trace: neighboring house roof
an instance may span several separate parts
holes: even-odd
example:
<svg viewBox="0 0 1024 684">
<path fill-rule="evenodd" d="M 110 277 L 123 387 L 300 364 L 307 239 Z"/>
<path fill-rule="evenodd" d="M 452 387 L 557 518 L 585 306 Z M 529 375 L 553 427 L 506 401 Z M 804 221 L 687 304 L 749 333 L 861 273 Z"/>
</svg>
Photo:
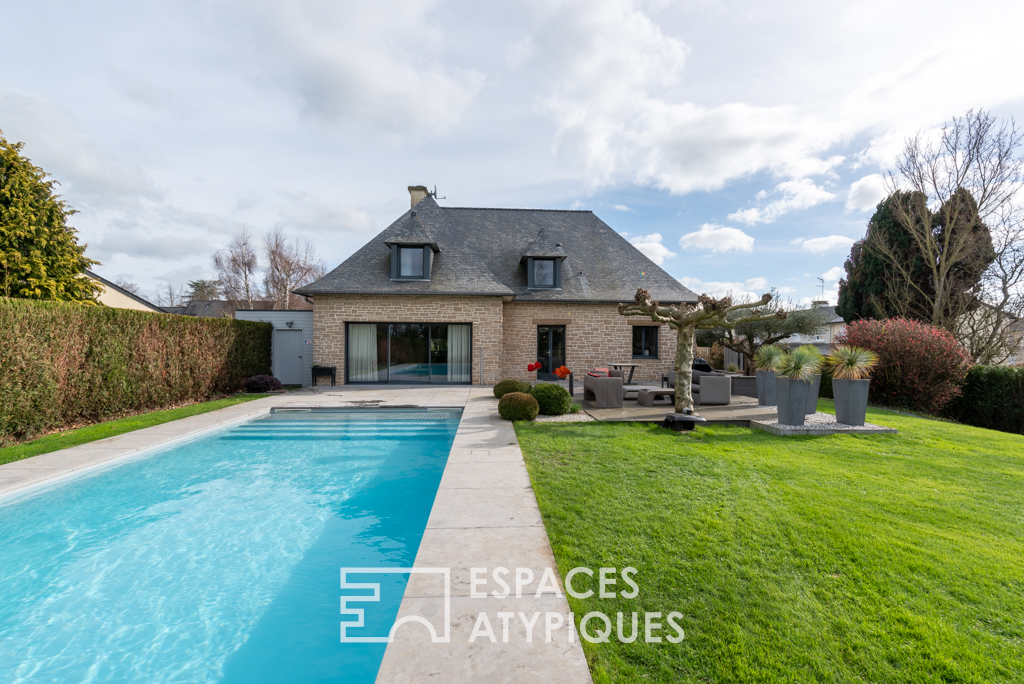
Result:
<svg viewBox="0 0 1024 684">
<path fill-rule="evenodd" d="M 826 313 L 826 324 L 845 324 L 845 319 L 837 314 L 835 306 L 823 306 L 821 307 Z"/>
<path fill-rule="evenodd" d="M 654 299 L 668 303 L 697 301 L 697 296 L 650 260 L 590 211 L 451 208 L 439 206 L 429 195 L 326 276 L 295 291 L 299 295 L 338 294 L 368 294 L 391 295 L 411 294 L 515 296 L 518 301 L 585 302 L 629 302 L 639 287 L 648 289 Z M 389 243 L 410 242 L 437 244 L 440 251 L 434 257 L 430 281 L 391 281 Z M 527 289 L 526 267 L 521 263 L 526 256 L 563 257 L 561 290 Z"/>
<path fill-rule="evenodd" d="M 104 291 L 99 294 L 98 299 L 102 304 L 114 308 L 124 308 L 136 310 L 145 310 L 164 313 L 164 309 L 161 308 L 89 270 L 84 270 L 85 275 L 103 285 Z M 130 302 L 125 302 L 123 298 L 127 298 Z"/>
<path fill-rule="evenodd" d="M 192 300 L 184 308 L 181 314 L 187 316 L 220 318 L 225 317 L 232 317 L 236 308 L 232 302 L 221 300 Z"/>
</svg>

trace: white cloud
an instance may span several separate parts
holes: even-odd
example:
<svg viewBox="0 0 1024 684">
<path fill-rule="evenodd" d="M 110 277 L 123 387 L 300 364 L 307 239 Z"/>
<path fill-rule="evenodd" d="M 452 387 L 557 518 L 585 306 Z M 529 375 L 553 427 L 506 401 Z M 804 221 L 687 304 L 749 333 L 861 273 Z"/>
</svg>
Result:
<svg viewBox="0 0 1024 684">
<path fill-rule="evenodd" d="M 842 278 L 845 273 L 844 267 L 836 266 L 821 275 L 822 279 L 828 282 L 838 282 Z"/>
<path fill-rule="evenodd" d="M 637 236 L 630 239 L 630 242 L 642 253 L 659 266 L 663 264 L 666 258 L 674 257 L 677 255 L 662 244 L 662 235 L 658 233 L 654 233 L 646 236 Z"/>
<path fill-rule="evenodd" d="M 802 248 L 806 251 L 814 253 L 822 253 L 840 248 L 847 249 L 854 243 L 853 239 L 844 236 L 836 235 L 808 239 L 800 242 Z"/>
<path fill-rule="evenodd" d="M 633 211 L 629 206 L 620 204 L 616 204 L 618 205 L 614 205 L 613 209 L 619 211 L 627 212 L 631 212 Z"/>
<path fill-rule="evenodd" d="M 773 201 L 764 207 L 755 207 L 742 210 L 729 214 L 728 218 L 750 225 L 761 223 L 771 223 L 784 214 L 794 210 L 803 210 L 829 200 L 835 199 L 835 195 L 816 185 L 808 178 L 783 182 L 776 185 L 775 192 L 783 194 L 781 199 Z M 756 195 L 758 199 L 766 198 L 767 194 L 763 190 Z"/>
<path fill-rule="evenodd" d="M 478 70 L 444 64 L 438 51 L 445 39 L 432 2 L 413 2 L 409 0 L 384 0 L 368 3 L 325 3 L 314 0 L 268 0 L 257 6 L 255 17 L 263 38 L 257 53 L 268 61 L 267 74 L 276 75 L 287 89 L 299 94 L 307 116 L 328 124 L 354 123 L 375 128 L 395 138 L 416 139 L 439 136 L 452 128 L 484 85 L 484 75 Z"/>
<path fill-rule="evenodd" d="M 0 121 L 4 125 L 0 129 L 11 142 L 28 141 L 23 153 L 62 184 L 61 193 L 73 192 L 76 202 L 108 206 L 158 198 L 160 194 L 146 173 L 136 165 L 123 162 L 102 149 L 82 128 L 78 120 L 58 105 L 38 97 L 12 92 L 0 92 Z"/>
<path fill-rule="evenodd" d="M 699 230 L 685 235 L 679 241 L 681 246 L 702 249 L 706 249 L 716 252 L 738 251 L 749 252 L 753 250 L 754 238 L 735 228 L 710 224 L 703 224 Z"/>
<path fill-rule="evenodd" d="M 880 174 L 870 174 L 852 183 L 846 201 L 846 209 L 850 211 L 864 211 L 873 210 L 886 195 L 885 181 Z"/>
<path fill-rule="evenodd" d="M 742 282 L 722 282 L 714 281 L 704 282 L 696 278 L 688 277 L 678 279 L 683 285 L 696 292 L 710 295 L 717 298 L 728 295 L 733 297 L 737 301 L 745 298 L 752 299 L 759 298 L 767 289 L 767 280 L 763 277 L 754 277 Z"/>
</svg>

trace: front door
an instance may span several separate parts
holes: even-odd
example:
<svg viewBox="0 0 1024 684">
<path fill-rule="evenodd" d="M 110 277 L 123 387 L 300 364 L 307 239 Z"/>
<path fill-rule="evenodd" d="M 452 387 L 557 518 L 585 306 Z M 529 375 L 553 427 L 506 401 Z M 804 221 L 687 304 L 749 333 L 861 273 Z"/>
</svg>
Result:
<svg viewBox="0 0 1024 684">
<path fill-rule="evenodd" d="M 537 372 L 537 379 L 552 380 L 557 378 L 553 371 L 565 364 L 565 325 L 539 325 L 537 335 L 537 362 L 541 363 L 541 367 Z"/>
<path fill-rule="evenodd" d="M 283 385 L 300 385 L 302 381 L 302 330 L 274 330 L 274 374 Z"/>
</svg>

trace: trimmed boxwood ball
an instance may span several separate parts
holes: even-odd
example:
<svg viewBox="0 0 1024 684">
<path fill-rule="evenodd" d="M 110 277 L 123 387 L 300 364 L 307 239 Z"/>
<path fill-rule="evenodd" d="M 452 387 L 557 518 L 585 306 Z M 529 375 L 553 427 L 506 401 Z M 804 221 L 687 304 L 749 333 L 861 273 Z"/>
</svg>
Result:
<svg viewBox="0 0 1024 684">
<path fill-rule="evenodd" d="M 507 379 L 496 384 L 493 389 L 494 397 L 500 398 L 511 392 L 529 393 L 531 388 L 529 383 L 523 381 L 512 379 Z"/>
<path fill-rule="evenodd" d="M 257 375 L 247 378 L 243 383 L 245 390 L 250 393 L 264 393 L 270 391 L 274 391 L 282 389 L 282 384 L 276 377 L 269 375 Z"/>
<path fill-rule="evenodd" d="M 572 397 L 565 388 L 553 383 L 538 383 L 529 393 L 537 400 L 540 413 L 544 415 L 563 415 L 569 412 L 572 406 Z"/>
<path fill-rule="evenodd" d="M 538 402 L 534 397 L 529 394 L 520 392 L 510 392 L 501 397 L 498 403 L 498 411 L 500 416 L 504 419 L 514 421 L 524 420 L 531 421 L 537 417 L 539 410 Z"/>
</svg>

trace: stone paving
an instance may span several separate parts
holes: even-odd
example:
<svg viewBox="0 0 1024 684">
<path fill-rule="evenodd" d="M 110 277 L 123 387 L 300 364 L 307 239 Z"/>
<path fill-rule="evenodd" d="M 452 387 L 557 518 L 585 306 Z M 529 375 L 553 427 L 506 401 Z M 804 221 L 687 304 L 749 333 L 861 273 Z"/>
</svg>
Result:
<svg viewBox="0 0 1024 684">
<path fill-rule="evenodd" d="M 377 682 L 592 682 L 562 588 L 558 571 L 512 424 L 497 417 L 496 402 L 489 387 L 335 387 L 311 388 L 265 398 L 0 466 L 0 498 L 25 492 L 95 468 L 101 468 L 268 412 L 273 407 L 436 406 L 465 408 L 415 562 L 415 567 L 449 568 L 450 577 L 448 642 L 433 643 L 426 627 L 415 623 L 402 625 L 387 648 Z M 400 607 L 399 618 L 416 615 L 440 627 L 446 612 L 443 581 L 438 576 L 412 575 Z M 497 568 L 507 568 L 511 593 L 502 599 L 491 573 Z M 487 584 L 476 589 L 487 597 L 473 597 L 470 569 L 484 567 Z M 470 640 L 482 612 L 488 616 L 494 642 L 486 635 Z M 538 593 L 545 571 L 551 569 L 558 587 Z M 515 583 L 517 568 L 523 571 L 523 590 L 517 598 Z M 554 616 L 561 615 L 564 625 L 556 628 Z M 501 620 L 507 620 L 507 643 Z M 529 631 L 523 624 L 536 619 Z M 527 572 L 533 576 L 532 582 L 525 581 Z"/>
</svg>

